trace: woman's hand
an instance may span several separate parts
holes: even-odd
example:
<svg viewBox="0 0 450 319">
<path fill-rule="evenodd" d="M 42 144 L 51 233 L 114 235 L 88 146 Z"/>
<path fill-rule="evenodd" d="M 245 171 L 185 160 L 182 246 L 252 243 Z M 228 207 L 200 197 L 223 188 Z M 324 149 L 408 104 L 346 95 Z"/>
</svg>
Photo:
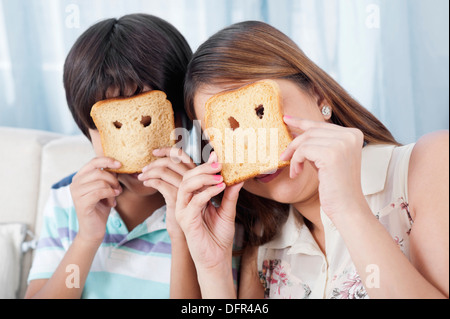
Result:
<svg viewBox="0 0 450 319">
<path fill-rule="evenodd" d="M 96 157 L 84 166 L 73 178 L 70 188 L 79 224 L 78 236 L 86 241 L 99 245 L 103 239 L 106 231 L 106 224 L 111 208 L 116 206 L 116 197 L 123 191 L 117 179 L 117 174 L 102 170 L 105 168 L 116 169 L 120 167 L 121 163 L 110 158 L 104 157 Z"/>
<path fill-rule="evenodd" d="M 324 122 L 318 122 L 285 116 L 284 120 L 287 125 L 304 131 L 292 141 L 280 158 L 282 160 L 290 160 L 290 177 L 295 178 L 303 168 L 303 163 L 307 160 L 314 164 L 318 171 L 320 203 L 323 210 L 331 219 L 338 214 L 344 214 L 351 211 L 358 211 L 359 207 L 368 207 L 361 188 L 361 157 L 364 137 L 362 132 L 355 128 L 348 128 Z"/>
<path fill-rule="evenodd" d="M 232 248 L 235 231 L 236 206 L 239 193 L 243 183 L 237 184 L 226 188 L 222 176 L 217 174 L 221 169 L 221 164 L 217 162 L 216 153 L 212 153 L 207 163 L 198 166 L 185 174 L 178 192 L 176 211 L 176 218 L 184 232 L 191 254 L 196 266 L 203 297 L 214 296 L 208 292 L 220 291 L 220 293 L 233 292 L 233 285 L 231 269 Z M 223 279 L 229 289 L 209 289 L 204 286 L 214 284 L 205 279 L 213 277 L 219 280 Z M 215 207 L 210 199 L 225 190 L 220 207 Z M 221 285 L 216 281 L 216 285 Z"/>
<path fill-rule="evenodd" d="M 156 149 L 153 151 L 153 155 L 161 157 L 144 167 L 138 178 L 144 185 L 158 190 L 164 197 L 166 204 L 166 223 L 169 234 L 172 240 L 179 238 L 184 239 L 184 235 L 175 218 L 175 211 L 178 189 L 182 181 L 184 175 L 191 169 L 196 167 L 192 160 L 183 150 L 176 148 L 166 147 L 168 148 Z"/>
</svg>

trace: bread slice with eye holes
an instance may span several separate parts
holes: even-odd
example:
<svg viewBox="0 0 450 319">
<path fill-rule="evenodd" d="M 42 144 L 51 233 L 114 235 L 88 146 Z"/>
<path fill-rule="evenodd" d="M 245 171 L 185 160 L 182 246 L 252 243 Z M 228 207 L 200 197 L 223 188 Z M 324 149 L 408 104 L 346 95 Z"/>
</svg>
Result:
<svg viewBox="0 0 450 319">
<path fill-rule="evenodd" d="M 289 165 L 289 161 L 279 161 L 279 157 L 293 139 L 283 119 L 281 94 L 278 84 L 272 80 L 262 80 L 231 91 L 220 93 L 210 98 L 206 103 L 205 132 L 209 139 L 212 146 L 217 154 L 218 159 L 222 164 L 221 174 L 226 185 L 229 186 L 254 177 L 261 174 L 273 173 L 278 169 Z"/>
<path fill-rule="evenodd" d="M 127 174 L 140 173 L 144 167 L 157 158 L 152 153 L 154 149 L 165 147 L 170 147 L 175 144 L 174 133 L 175 128 L 174 119 L 174 114 L 172 106 L 165 93 L 161 91 L 153 90 L 128 98 L 113 98 L 97 102 L 92 108 L 90 114 L 100 134 L 103 151 L 105 156 L 114 158 L 123 164 L 119 169 L 107 169 L 110 171 Z"/>
</svg>

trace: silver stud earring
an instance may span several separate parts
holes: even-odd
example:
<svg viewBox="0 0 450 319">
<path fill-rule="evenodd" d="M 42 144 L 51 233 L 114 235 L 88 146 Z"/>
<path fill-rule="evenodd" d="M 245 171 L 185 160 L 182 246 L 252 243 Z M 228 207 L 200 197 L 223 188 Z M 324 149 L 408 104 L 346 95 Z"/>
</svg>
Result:
<svg viewBox="0 0 450 319">
<path fill-rule="evenodd" d="M 322 111 L 321 111 L 323 116 L 327 117 L 331 115 L 331 108 L 328 106 L 326 105 L 322 107 Z"/>
</svg>

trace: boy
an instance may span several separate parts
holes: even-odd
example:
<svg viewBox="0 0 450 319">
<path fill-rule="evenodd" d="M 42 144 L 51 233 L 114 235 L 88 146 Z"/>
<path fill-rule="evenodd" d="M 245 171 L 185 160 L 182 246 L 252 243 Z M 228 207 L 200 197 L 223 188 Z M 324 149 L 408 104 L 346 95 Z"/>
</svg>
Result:
<svg viewBox="0 0 450 319">
<path fill-rule="evenodd" d="M 90 116 L 91 108 L 97 101 L 120 96 L 132 96 L 152 89 L 165 91 L 174 108 L 176 126 L 181 126 L 186 119 L 183 103 L 183 80 L 192 52 L 184 37 L 171 25 L 162 19 L 144 14 L 131 14 L 118 19 L 108 19 L 95 24 L 82 34 L 69 53 L 64 66 L 64 83 L 67 101 L 75 121 L 83 133 L 92 143 L 96 156 L 75 174 L 54 185 L 46 207 L 43 228 L 29 277 L 29 286 L 25 298 L 168 298 L 171 263 L 171 242 L 169 236 L 184 241 L 184 236 L 172 218 L 179 184 L 183 173 L 195 166 L 186 154 L 182 153 L 183 161 L 176 163 L 168 158 L 168 150 L 155 151 L 161 158 L 149 165 L 142 175 L 114 174 L 102 169 L 120 167 L 121 163 L 103 156 L 99 134 Z"/>
</svg>

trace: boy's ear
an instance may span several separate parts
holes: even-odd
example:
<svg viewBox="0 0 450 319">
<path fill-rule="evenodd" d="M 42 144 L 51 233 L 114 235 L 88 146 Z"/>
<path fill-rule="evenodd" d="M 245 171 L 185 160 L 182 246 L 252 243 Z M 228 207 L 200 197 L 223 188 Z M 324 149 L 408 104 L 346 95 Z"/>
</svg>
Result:
<svg viewBox="0 0 450 319">
<path fill-rule="evenodd" d="M 95 128 L 95 129 L 88 128 L 88 136 L 87 136 L 90 142 L 91 141 L 92 143 L 93 136 L 94 134 L 94 139 L 96 135 L 99 134 L 98 131 L 99 130 Z"/>
</svg>

